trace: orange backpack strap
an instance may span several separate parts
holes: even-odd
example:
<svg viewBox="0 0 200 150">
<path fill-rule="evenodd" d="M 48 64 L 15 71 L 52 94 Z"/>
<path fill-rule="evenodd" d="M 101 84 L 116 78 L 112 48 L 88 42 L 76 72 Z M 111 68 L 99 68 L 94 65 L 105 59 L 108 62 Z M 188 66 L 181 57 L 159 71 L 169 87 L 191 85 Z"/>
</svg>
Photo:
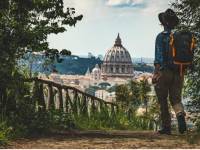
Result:
<svg viewBox="0 0 200 150">
<path fill-rule="evenodd" d="M 170 35 L 170 46 L 172 49 L 172 56 L 175 57 L 176 55 L 176 50 L 174 46 L 174 37 L 172 32 Z"/>
<path fill-rule="evenodd" d="M 193 50 L 196 46 L 196 40 L 194 36 L 194 34 L 192 37 L 191 48 L 190 48 L 192 52 Z"/>
<path fill-rule="evenodd" d="M 176 55 L 176 50 L 174 44 L 174 36 L 172 32 L 170 35 L 170 46 L 172 50 L 172 57 L 175 57 Z M 186 65 L 186 64 L 179 62 L 174 61 L 174 64 L 178 65 L 180 70 L 179 70 L 180 72 L 180 76 L 183 77 L 184 77 L 184 65 Z M 192 44 L 191 46 L 193 46 Z"/>
</svg>

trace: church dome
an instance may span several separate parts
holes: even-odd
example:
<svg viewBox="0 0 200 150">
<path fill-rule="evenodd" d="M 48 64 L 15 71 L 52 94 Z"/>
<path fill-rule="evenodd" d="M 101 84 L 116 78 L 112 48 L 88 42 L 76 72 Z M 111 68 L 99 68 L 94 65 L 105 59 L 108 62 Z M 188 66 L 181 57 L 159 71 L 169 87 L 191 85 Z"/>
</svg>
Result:
<svg viewBox="0 0 200 150">
<path fill-rule="evenodd" d="M 121 39 L 119 35 L 119 33 L 116 39 L 114 46 L 110 49 L 107 52 L 104 58 L 104 59 L 101 69 L 102 67 L 102 76 L 107 77 L 133 77 L 133 66 L 131 57 L 127 49 L 123 47 Z"/>
<path fill-rule="evenodd" d="M 113 47 L 109 50 L 107 52 L 104 58 L 104 62 L 116 62 L 114 63 L 119 62 L 128 63 L 132 63 L 131 57 L 129 53 L 122 45 L 121 40 L 119 36 L 119 33 L 118 36 Z"/>
<path fill-rule="evenodd" d="M 98 64 L 96 64 L 94 70 L 93 68 L 92 73 L 100 73 L 101 71 Z"/>
<path fill-rule="evenodd" d="M 98 64 L 96 64 L 94 69 L 93 69 L 91 74 L 93 79 L 96 80 L 100 80 L 101 76 L 101 69 L 100 69 Z"/>
</svg>

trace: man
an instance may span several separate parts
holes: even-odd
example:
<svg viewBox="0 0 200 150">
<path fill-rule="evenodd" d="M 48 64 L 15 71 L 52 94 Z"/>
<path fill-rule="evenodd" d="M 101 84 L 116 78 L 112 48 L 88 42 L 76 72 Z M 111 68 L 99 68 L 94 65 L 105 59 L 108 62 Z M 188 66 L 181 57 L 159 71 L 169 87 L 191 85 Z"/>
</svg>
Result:
<svg viewBox="0 0 200 150">
<path fill-rule="evenodd" d="M 179 20 L 174 11 L 170 9 L 168 9 L 164 12 L 159 14 L 158 17 L 160 21 L 164 28 L 164 31 L 159 34 L 158 35 L 156 39 L 155 52 L 155 59 L 154 63 L 155 67 L 154 75 L 152 81 L 155 85 L 155 89 L 158 100 L 160 105 L 161 117 L 161 130 L 157 131 L 161 134 L 171 134 L 171 118 L 168 106 L 168 97 L 177 117 L 179 130 L 180 133 L 184 133 L 186 130 L 185 114 L 183 105 L 181 102 L 181 96 L 183 84 L 183 76 L 180 75 L 179 68 L 173 64 L 173 60 L 169 57 L 170 47 L 170 35 L 172 30 L 178 25 L 179 21 Z"/>
</svg>

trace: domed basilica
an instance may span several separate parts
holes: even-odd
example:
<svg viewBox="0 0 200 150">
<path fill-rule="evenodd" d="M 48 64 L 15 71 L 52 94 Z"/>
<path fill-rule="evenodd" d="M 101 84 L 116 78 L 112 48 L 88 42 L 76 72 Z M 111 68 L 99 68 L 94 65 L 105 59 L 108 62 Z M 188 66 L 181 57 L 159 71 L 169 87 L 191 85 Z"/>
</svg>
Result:
<svg viewBox="0 0 200 150">
<path fill-rule="evenodd" d="M 103 79 L 106 78 L 132 78 L 133 76 L 133 66 L 131 57 L 128 51 L 123 47 L 121 39 L 119 35 L 119 33 L 117 37 L 117 38 L 113 47 L 107 51 L 107 52 L 104 58 L 103 63 L 101 66 L 101 75 Z"/>
</svg>

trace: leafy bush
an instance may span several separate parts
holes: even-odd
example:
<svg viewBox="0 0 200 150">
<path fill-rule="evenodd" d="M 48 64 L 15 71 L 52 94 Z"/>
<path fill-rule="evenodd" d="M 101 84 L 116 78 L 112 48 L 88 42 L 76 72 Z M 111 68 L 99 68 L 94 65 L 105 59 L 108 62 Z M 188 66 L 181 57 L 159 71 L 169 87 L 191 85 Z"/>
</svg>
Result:
<svg viewBox="0 0 200 150">
<path fill-rule="evenodd" d="M 50 121 L 49 119 L 50 123 L 50 129 L 64 130 L 71 129 L 75 129 L 76 127 L 76 125 L 75 125 L 72 117 L 71 114 L 63 112 L 64 111 L 57 110 L 53 110 L 49 112 L 50 118 L 49 117 Z"/>
<path fill-rule="evenodd" d="M 7 126 L 6 122 L 1 122 L 0 125 L 0 147 L 6 145 L 8 141 L 10 133 L 12 130 L 12 128 Z"/>
<path fill-rule="evenodd" d="M 200 118 L 198 118 L 196 122 L 197 130 L 197 131 L 200 135 Z"/>
</svg>

